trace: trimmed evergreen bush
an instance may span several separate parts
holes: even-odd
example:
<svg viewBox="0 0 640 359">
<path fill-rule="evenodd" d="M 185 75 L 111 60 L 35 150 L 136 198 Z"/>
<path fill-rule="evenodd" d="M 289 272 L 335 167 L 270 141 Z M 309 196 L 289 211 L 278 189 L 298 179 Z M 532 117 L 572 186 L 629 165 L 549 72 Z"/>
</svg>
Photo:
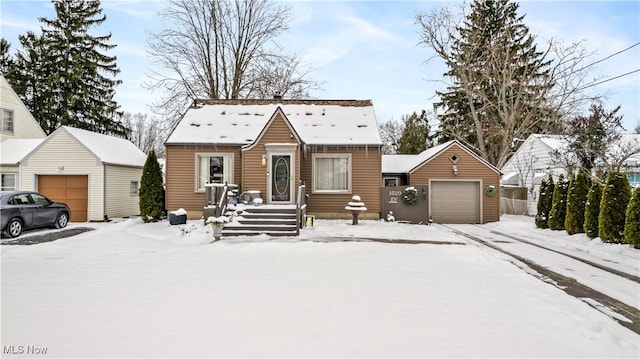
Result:
<svg viewBox="0 0 640 359">
<path fill-rule="evenodd" d="M 569 184 L 564 178 L 562 174 L 559 177 L 554 189 L 551 209 L 548 220 L 549 228 L 553 230 L 563 230 L 566 214 L 566 209 L 567 195 Z"/>
<path fill-rule="evenodd" d="M 571 235 L 578 233 L 584 233 L 585 206 L 589 189 L 589 179 L 584 171 L 580 171 L 571 182 L 567 196 L 567 201 L 566 214 L 564 226 L 567 232 Z"/>
<path fill-rule="evenodd" d="M 147 159 L 143 168 L 143 171 L 139 193 L 139 202 L 140 214 L 144 222 L 152 221 L 154 222 L 160 219 L 164 211 L 164 192 L 162 174 L 155 152 L 152 150 L 148 155 Z"/>
<path fill-rule="evenodd" d="M 587 201 L 585 205 L 584 225 L 583 227 L 584 231 L 588 237 L 593 238 L 598 237 L 598 220 L 600 209 L 600 205 L 603 185 L 598 181 L 594 181 L 592 184 L 587 197 Z"/>
<path fill-rule="evenodd" d="M 625 243 L 631 244 L 636 248 L 640 248 L 640 185 L 634 190 L 626 212 L 626 216 L 624 232 L 624 239 Z"/>
<path fill-rule="evenodd" d="M 602 195 L 600 207 L 599 220 L 599 236 L 603 242 L 620 243 L 624 242 L 624 227 L 627 207 L 631 196 L 631 189 L 626 174 L 622 173 L 618 172 L 610 172 Z"/>
<path fill-rule="evenodd" d="M 553 177 L 550 174 L 548 180 L 543 179 L 541 183 L 537 206 L 537 213 L 535 217 L 535 223 L 537 228 L 548 228 L 548 219 L 552 204 L 552 200 L 554 189 Z"/>
</svg>

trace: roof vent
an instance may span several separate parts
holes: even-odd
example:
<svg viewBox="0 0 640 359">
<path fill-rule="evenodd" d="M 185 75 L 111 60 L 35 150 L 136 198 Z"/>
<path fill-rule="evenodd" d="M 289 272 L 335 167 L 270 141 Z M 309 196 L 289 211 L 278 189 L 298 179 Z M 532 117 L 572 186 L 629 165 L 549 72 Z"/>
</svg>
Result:
<svg viewBox="0 0 640 359">
<path fill-rule="evenodd" d="M 277 90 L 273 96 L 273 99 L 276 100 L 282 100 L 282 96 L 280 92 L 278 91 Z"/>
<path fill-rule="evenodd" d="M 200 124 L 195 123 L 191 123 L 190 125 L 196 127 L 200 127 Z"/>
<path fill-rule="evenodd" d="M 359 128 L 363 128 L 369 126 L 365 124 L 358 124 L 357 127 Z"/>
</svg>

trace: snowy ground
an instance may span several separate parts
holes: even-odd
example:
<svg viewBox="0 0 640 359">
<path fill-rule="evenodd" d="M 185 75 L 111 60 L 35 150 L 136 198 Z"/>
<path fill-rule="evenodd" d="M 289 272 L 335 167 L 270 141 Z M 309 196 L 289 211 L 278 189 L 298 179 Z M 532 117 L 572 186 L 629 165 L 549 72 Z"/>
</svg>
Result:
<svg viewBox="0 0 640 359">
<path fill-rule="evenodd" d="M 506 256 L 446 231 L 443 227 L 364 221 L 358 226 L 351 226 L 349 221 L 318 221 L 298 238 L 233 238 L 211 243 L 210 229 L 193 220 L 182 226 L 170 226 L 167 221 L 144 225 L 138 218 L 105 224 L 91 224 L 98 229 L 77 236 L 32 246 L 2 246 L 1 324 L 3 357 L 25 357 L 24 352 L 46 349 L 46 357 L 480 357 L 640 357 L 640 337 L 589 305 L 517 267 Z M 581 235 L 568 237 L 566 233 L 534 229 L 532 218 L 506 215 L 502 221 L 476 230 L 483 236 L 487 228 L 527 236 L 531 240 L 616 265 L 622 270 L 638 275 L 640 252 L 628 246 L 604 244 Z M 456 244 L 394 244 L 360 241 L 356 238 L 412 239 Z M 640 294 L 633 285 L 621 289 L 636 308 L 640 307 Z M 562 263 L 550 262 L 548 266 L 563 267 Z"/>
</svg>

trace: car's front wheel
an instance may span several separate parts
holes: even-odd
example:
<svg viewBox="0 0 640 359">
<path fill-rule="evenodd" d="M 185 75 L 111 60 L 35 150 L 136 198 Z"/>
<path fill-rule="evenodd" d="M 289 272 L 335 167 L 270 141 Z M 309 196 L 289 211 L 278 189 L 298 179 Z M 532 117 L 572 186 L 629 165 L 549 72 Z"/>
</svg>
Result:
<svg viewBox="0 0 640 359">
<path fill-rule="evenodd" d="M 68 214 L 65 212 L 60 212 L 56 220 L 55 225 L 56 228 L 63 228 L 67 226 L 69 219 Z"/>
<path fill-rule="evenodd" d="M 23 230 L 23 225 L 20 219 L 18 218 L 12 218 L 7 226 L 6 232 L 11 238 L 18 237 L 22 232 Z"/>
</svg>

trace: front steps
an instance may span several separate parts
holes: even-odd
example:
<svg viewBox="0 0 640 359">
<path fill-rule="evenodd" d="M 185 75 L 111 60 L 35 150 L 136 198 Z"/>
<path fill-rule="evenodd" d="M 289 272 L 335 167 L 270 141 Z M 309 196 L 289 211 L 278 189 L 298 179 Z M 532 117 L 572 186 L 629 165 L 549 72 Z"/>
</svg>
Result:
<svg viewBox="0 0 640 359">
<path fill-rule="evenodd" d="M 225 225 L 222 232 L 222 236 L 253 236 L 262 234 L 266 234 L 270 236 L 297 236 L 296 211 L 296 206 L 292 205 L 265 205 L 263 206 L 247 206 L 242 208 L 243 212 L 231 222 Z"/>
</svg>

